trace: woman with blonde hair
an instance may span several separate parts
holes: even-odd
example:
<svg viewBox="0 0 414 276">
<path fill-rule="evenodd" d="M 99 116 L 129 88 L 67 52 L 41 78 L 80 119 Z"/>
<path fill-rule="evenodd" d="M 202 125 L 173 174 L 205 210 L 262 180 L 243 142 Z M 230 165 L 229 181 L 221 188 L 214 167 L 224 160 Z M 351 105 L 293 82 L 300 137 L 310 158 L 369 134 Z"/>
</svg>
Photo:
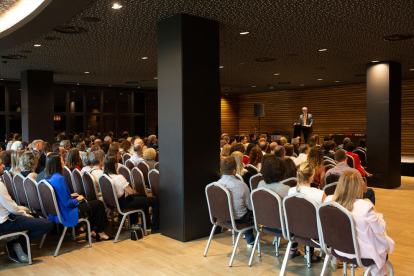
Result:
<svg viewBox="0 0 414 276">
<path fill-rule="evenodd" d="M 236 169 L 236 173 L 242 177 L 244 182 L 249 186 L 249 180 L 251 176 L 248 172 L 244 167 L 243 158 L 243 154 L 239 151 L 235 151 L 230 155 L 233 156 L 235 158 L 237 165 Z"/>
<path fill-rule="evenodd" d="M 321 189 L 325 186 L 325 168 L 323 164 L 324 164 L 323 152 L 321 147 L 313 147 L 309 150 L 307 158 L 307 162 L 312 165 L 315 170 L 315 174 L 313 180 L 313 184 L 317 187 Z"/>
<path fill-rule="evenodd" d="M 345 171 L 341 176 L 338 182 L 334 195 L 326 197 L 326 202 L 333 201 L 338 203 L 350 212 L 355 221 L 358 242 L 361 255 L 361 258 L 374 260 L 377 267 L 372 270 L 372 275 L 379 276 L 387 275 L 387 264 L 386 266 L 387 255 L 391 254 L 395 246 L 395 242 L 391 238 L 387 236 L 386 229 L 386 224 L 383 219 L 383 215 L 377 212 L 372 202 L 367 199 L 363 199 L 363 188 L 360 182 L 360 177 L 356 171 Z M 349 254 L 334 250 L 337 254 L 346 258 L 353 259 L 357 257 L 353 254 Z M 335 271 L 338 265 L 336 259 L 333 259 L 331 263 Z"/>
<path fill-rule="evenodd" d="M 21 174 L 25 177 L 30 177 L 34 179 L 35 181 L 37 178 L 37 173 L 35 173 L 36 168 L 38 163 L 39 156 L 37 153 L 31 152 L 24 152 L 21 156 L 19 162 L 19 167 L 21 171 Z"/>
<path fill-rule="evenodd" d="M 250 151 L 249 158 L 249 164 L 250 164 L 257 168 L 260 173 L 261 168 L 261 164 L 263 156 L 262 150 L 257 146 L 256 146 Z"/>
<path fill-rule="evenodd" d="M 298 183 L 297 181 L 297 186 L 289 189 L 288 196 L 296 193 L 300 193 L 314 200 L 318 205 L 325 201 L 326 195 L 323 191 L 316 188 L 311 187 L 312 182 L 315 174 L 315 170 L 312 165 L 307 162 L 304 162 L 299 165 L 297 172 Z M 311 263 L 320 262 L 321 257 L 314 255 L 314 248 L 310 246 Z M 306 253 L 303 257 L 306 258 Z"/>
<path fill-rule="evenodd" d="M 11 175 L 12 176 L 13 176 L 17 173 L 21 173 L 19 161 L 20 161 L 20 158 L 24 152 L 23 150 L 19 151 L 13 151 L 11 155 L 11 168 L 9 171 Z"/>
<path fill-rule="evenodd" d="M 156 156 L 156 152 L 154 148 L 146 148 L 148 149 L 144 150 L 142 157 L 143 157 L 145 163 L 148 165 L 149 169 L 150 170 L 154 169 L 156 163 L 158 163 L 155 160 Z"/>
<path fill-rule="evenodd" d="M 232 146 L 229 144 L 227 144 L 223 146 L 223 149 L 221 153 L 223 157 L 229 157 L 230 155 L 230 151 Z"/>
</svg>

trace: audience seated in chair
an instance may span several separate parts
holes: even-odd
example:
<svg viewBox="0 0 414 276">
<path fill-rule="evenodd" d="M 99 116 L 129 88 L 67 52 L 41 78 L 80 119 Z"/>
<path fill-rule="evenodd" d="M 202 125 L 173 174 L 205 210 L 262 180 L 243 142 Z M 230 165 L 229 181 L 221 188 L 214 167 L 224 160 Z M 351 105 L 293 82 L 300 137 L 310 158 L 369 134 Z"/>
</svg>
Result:
<svg viewBox="0 0 414 276">
<path fill-rule="evenodd" d="M 307 155 L 309 150 L 309 146 L 306 144 L 302 145 L 298 148 L 299 154 L 298 156 L 294 161 L 295 165 L 298 166 L 303 162 L 306 162 L 307 160 Z"/>
<path fill-rule="evenodd" d="M 225 144 L 223 147 L 223 149 L 221 153 L 222 156 L 225 157 L 229 157 L 230 155 L 230 151 L 232 146 L 229 144 Z"/>
<path fill-rule="evenodd" d="M 19 161 L 19 165 L 21 172 L 21 174 L 25 177 L 30 177 L 34 179 L 37 179 L 37 173 L 35 173 L 35 169 L 36 170 L 39 157 L 39 155 L 35 153 L 31 152 L 24 152 L 21 156 Z"/>
<path fill-rule="evenodd" d="M 297 169 L 295 164 L 293 160 L 289 158 L 284 160 L 286 167 L 286 173 L 285 177 L 286 179 L 294 177 L 295 179 L 297 175 Z"/>
<path fill-rule="evenodd" d="M 293 144 L 289 143 L 287 143 L 284 145 L 285 151 L 285 159 L 290 158 L 288 159 L 295 160 L 296 156 L 295 151 L 294 153 L 294 148 Z"/>
<path fill-rule="evenodd" d="M 339 150 L 335 152 L 335 161 L 338 165 L 333 168 L 329 169 L 326 173 L 326 175 L 337 172 L 342 174 L 346 171 L 351 171 L 358 172 L 360 178 L 361 186 L 362 184 L 364 194 L 363 197 L 369 199 L 375 206 L 375 193 L 373 189 L 367 187 L 364 180 L 358 170 L 352 168 L 347 165 L 347 155 L 344 151 L 340 150 Z"/>
<path fill-rule="evenodd" d="M 286 173 L 287 169 L 284 161 L 272 154 L 268 154 L 263 157 L 261 174 L 263 175 L 263 180 L 259 182 L 258 187 L 259 188 L 263 187 L 267 187 L 271 189 L 277 193 L 282 199 L 287 196 L 290 186 L 282 184 L 279 182 L 286 179 Z"/>
<path fill-rule="evenodd" d="M 97 188 L 98 192 L 100 192 L 98 182 L 98 177 L 104 173 L 102 169 L 104 165 L 105 159 L 105 155 L 103 151 L 102 150 L 98 150 L 98 151 L 91 152 L 90 157 L 90 161 L 93 166 L 90 172 L 90 173 L 94 178 L 95 181 L 94 181 Z"/>
<path fill-rule="evenodd" d="M 373 175 L 371 174 L 370 174 L 361 166 L 361 162 L 359 156 L 353 152 L 355 149 L 355 147 L 353 143 L 352 142 L 348 142 L 346 145 L 345 149 L 347 154 L 348 155 L 354 158 L 355 165 L 355 169 L 357 169 L 363 177 L 365 176 L 370 177 Z"/>
<path fill-rule="evenodd" d="M 279 146 L 280 145 L 276 146 L 276 147 L 272 153 L 277 157 L 275 158 L 277 158 L 283 161 L 285 158 L 285 150 L 284 146 Z"/>
<path fill-rule="evenodd" d="M 251 143 L 250 142 L 247 146 L 244 154 L 248 156 L 250 156 L 251 149 L 255 147 L 255 144 Z"/>
<path fill-rule="evenodd" d="M 72 148 L 68 150 L 65 166 L 68 167 L 71 172 L 72 172 L 76 169 L 78 169 L 80 172 L 82 169 L 82 162 L 80 156 L 79 150 L 76 148 Z"/>
<path fill-rule="evenodd" d="M 93 167 L 93 166 L 90 159 L 92 154 L 94 153 L 87 152 L 84 156 L 83 154 L 82 160 L 83 159 L 84 166 L 81 171 L 82 174 L 85 171 L 89 173 L 90 173 Z"/>
<path fill-rule="evenodd" d="M 108 156 L 105 158 L 104 173 L 111 178 L 113 183 L 114 183 L 116 192 L 121 209 L 142 209 L 144 210 L 147 228 L 152 227 L 152 234 L 159 230 L 159 216 L 158 199 L 154 197 L 147 197 L 144 195 L 134 194 L 132 189 L 127 181 L 124 176 L 118 174 L 117 172 L 118 164 L 115 156 Z M 134 213 L 130 215 L 130 223 L 133 224 L 133 227 L 138 227 L 137 222 L 138 224 L 138 213 Z M 152 224 L 151 222 L 149 214 L 149 207 L 152 207 Z"/>
<path fill-rule="evenodd" d="M 323 146 L 324 151 L 323 152 L 323 156 L 330 157 L 328 158 L 334 159 L 333 143 L 330 141 L 325 141 L 322 146 Z"/>
<path fill-rule="evenodd" d="M 239 151 L 235 151 L 230 155 L 233 156 L 235 158 L 237 165 L 236 173 L 242 177 L 245 184 L 248 185 L 249 185 L 249 181 L 252 176 L 248 171 L 248 170 L 244 168 L 243 158 L 243 154 Z M 244 148 L 243 145 L 242 147 Z"/>
<path fill-rule="evenodd" d="M 154 169 L 154 167 L 157 162 L 155 161 L 156 155 L 156 150 L 153 148 L 148 148 L 143 152 L 143 156 L 144 161 L 148 166 L 149 167 L 149 171 L 153 169 Z"/>
<path fill-rule="evenodd" d="M 99 200 L 85 201 L 83 196 L 75 193 L 71 194 L 63 175 L 63 168 L 64 164 L 63 159 L 59 154 L 53 153 L 47 156 L 45 174 L 45 179 L 53 188 L 56 195 L 58 207 L 60 211 L 62 223 L 66 227 L 73 227 L 77 225 L 79 218 L 79 213 L 88 215 L 88 220 L 91 226 L 91 231 L 95 225 L 97 230 L 91 232 L 92 237 L 98 240 L 109 240 L 111 238 L 105 234 L 104 230 L 108 225 L 108 220 L 103 202 Z M 49 214 L 49 220 L 59 223 L 59 219 L 56 216 Z"/>
<path fill-rule="evenodd" d="M 249 157 L 249 163 L 247 164 L 250 164 L 257 168 L 258 172 L 260 172 L 261 168 L 261 163 L 263 156 L 262 150 L 258 147 L 256 146 L 255 148 L 254 146 L 250 152 Z"/>
<path fill-rule="evenodd" d="M 322 189 L 326 185 L 325 180 L 325 171 L 323 155 L 322 149 L 319 147 L 314 147 L 309 150 L 309 153 L 307 157 L 307 161 L 315 170 L 315 174 L 313 180 L 313 184 L 320 189 Z"/>
<path fill-rule="evenodd" d="M 11 155 L 11 168 L 9 171 L 12 177 L 16 174 L 19 173 L 21 173 L 20 164 L 20 159 L 24 151 L 13 151 Z"/>
<path fill-rule="evenodd" d="M 237 144 L 232 146 L 230 150 L 230 155 L 232 155 L 232 153 L 237 151 L 241 153 L 242 153 L 243 159 L 243 163 L 244 165 L 248 164 L 249 160 L 250 159 L 243 156 L 245 153 L 245 149 L 244 145 L 243 145 L 240 143 Z"/>
<path fill-rule="evenodd" d="M 386 229 L 386 224 L 383 219 L 383 215 L 377 212 L 374 205 L 368 200 L 363 200 L 363 190 L 360 182 L 361 175 L 355 170 L 344 171 L 339 180 L 334 195 L 328 196 L 324 202 L 333 201 L 338 203 L 350 212 L 355 221 L 357 238 L 362 258 L 370 259 L 374 260 L 377 267 L 372 270 L 372 275 L 381 276 L 387 275 L 387 264 L 386 266 L 387 255 L 391 254 L 395 246 L 394 240 L 387 236 Z M 354 259 L 355 255 L 344 253 L 339 251 L 335 251 L 336 254 L 350 259 Z M 338 263 L 334 257 L 331 263 L 335 271 Z"/>
<path fill-rule="evenodd" d="M 267 150 L 269 146 L 265 139 L 260 139 L 259 144 L 258 142 L 258 147 L 261 149 L 262 153 L 262 155 L 265 155 L 267 152 Z"/>
<path fill-rule="evenodd" d="M 44 142 L 41 140 L 34 140 L 31 145 L 32 145 L 33 152 L 38 154 L 39 156 L 37 167 L 36 167 L 35 171 L 38 175 L 41 171 L 43 171 L 45 167 L 46 158 L 46 155 L 42 152 L 43 150 L 43 146 Z"/>
<path fill-rule="evenodd" d="M 5 167 L 4 168 L 5 171 L 10 171 L 11 167 L 11 156 L 13 152 L 14 151 L 8 150 L 3 150 L 0 155 L 0 159 Z"/>
<path fill-rule="evenodd" d="M 223 175 L 218 182 L 224 186 L 228 189 L 232 196 L 232 200 L 233 208 L 235 212 L 234 217 L 236 223 L 245 223 L 252 220 L 252 207 L 250 197 L 250 193 L 249 189 L 246 184 L 241 181 L 235 177 L 237 169 L 237 164 L 235 159 L 232 155 L 231 157 L 225 158 L 221 161 L 220 165 Z M 254 240 L 253 229 L 245 231 L 245 236 L 247 241 L 248 247 L 252 248 L 254 244 Z"/>
<path fill-rule="evenodd" d="M 135 164 L 137 164 L 142 161 L 144 161 L 144 158 L 141 157 L 143 153 L 144 142 L 140 139 L 136 139 L 134 142 L 134 153 L 131 157 L 131 160 L 135 162 Z"/>
<path fill-rule="evenodd" d="M 296 187 L 290 188 L 288 192 L 288 195 L 299 193 L 303 194 L 314 200 L 318 205 L 325 201 L 326 195 L 323 191 L 317 188 L 311 187 L 312 182 L 315 174 L 315 170 L 311 164 L 307 162 L 302 162 L 299 166 L 297 173 L 298 182 Z M 318 256 L 314 255 L 314 248 L 310 247 L 311 263 L 318 262 L 322 259 Z M 305 256 L 306 258 L 306 253 Z"/>
</svg>

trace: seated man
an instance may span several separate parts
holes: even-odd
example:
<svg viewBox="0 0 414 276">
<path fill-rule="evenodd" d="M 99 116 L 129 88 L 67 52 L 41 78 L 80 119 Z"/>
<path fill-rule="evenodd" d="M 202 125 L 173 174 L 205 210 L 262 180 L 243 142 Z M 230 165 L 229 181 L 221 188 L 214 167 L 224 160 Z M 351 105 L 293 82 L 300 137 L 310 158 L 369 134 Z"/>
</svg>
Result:
<svg viewBox="0 0 414 276">
<path fill-rule="evenodd" d="M 221 179 L 217 182 L 224 186 L 228 189 L 232 196 L 232 201 L 234 213 L 234 218 L 236 223 L 245 223 L 251 221 L 253 216 L 252 213 L 252 205 L 250 199 L 250 193 L 249 189 L 246 184 L 235 177 L 236 173 L 237 164 L 233 155 L 229 157 L 225 158 L 221 161 L 220 165 L 223 175 Z M 244 232 L 247 242 L 247 247 L 252 248 L 254 244 L 253 228 Z"/>
<path fill-rule="evenodd" d="M 293 160 L 295 160 L 296 157 L 294 151 L 294 145 L 289 143 L 287 143 L 284 145 L 285 151 L 285 159 L 289 158 Z"/>
<path fill-rule="evenodd" d="M 0 182 L 0 231 L 28 231 L 27 236 L 28 234 L 30 240 L 50 232 L 53 227 L 53 223 L 49 220 L 38 218 L 34 218 L 30 215 L 26 214 L 11 198 L 4 184 Z M 29 259 L 27 253 L 27 246 L 26 239 L 22 236 L 18 236 L 20 238 L 7 242 L 7 250 L 11 259 L 16 262 L 28 263 Z M 0 174 L 3 174 L 4 165 L 2 164 L 0 159 Z"/>
<path fill-rule="evenodd" d="M 352 168 L 347 165 L 348 156 L 345 152 L 341 150 L 337 150 L 334 155 L 335 161 L 338 165 L 327 171 L 326 174 L 327 176 L 332 173 L 341 173 L 341 174 L 345 171 L 353 171 L 358 172 L 359 177 L 360 175 L 361 184 L 363 187 L 364 194 L 363 198 L 367 198 L 368 199 L 375 205 L 375 193 L 372 188 L 367 188 L 367 185 L 366 185 L 364 180 L 358 170 Z"/>
<path fill-rule="evenodd" d="M 0 159 L 5 167 L 4 168 L 5 171 L 9 171 L 11 168 L 11 155 L 13 151 L 9 150 L 5 150 L 0 153 Z"/>
<path fill-rule="evenodd" d="M 131 160 L 135 162 L 135 164 L 137 164 L 142 161 L 144 161 L 144 159 L 142 158 L 144 143 L 142 140 L 143 139 L 136 139 L 134 142 L 134 151 L 135 153 L 131 156 Z"/>
<path fill-rule="evenodd" d="M 307 156 L 309 148 L 310 147 L 306 144 L 300 146 L 298 152 L 299 150 L 299 156 L 294 160 L 293 160 L 295 164 L 297 167 L 302 163 L 307 161 Z"/>
<path fill-rule="evenodd" d="M 149 143 L 149 144 L 147 148 L 155 148 L 153 149 L 158 150 L 158 146 L 157 141 L 158 141 L 156 135 L 151 135 L 148 137 Z"/>
<path fill-rule="evenodd" d="M 323 144 L 323 150 L 324 148 L 323 155 L 332 159 L 334 159 L 334 153 L 332 148 L 332 144 L 333 145 L 331 141 L 325 141 Z"/>
<path fill-rule="evenodd" d="M 285 156 L 285 150 L 284 146 L 280 146 L 278 145 L 273 152 L 274 155 L 281 160 L 284 160 Z"/>
</svg>

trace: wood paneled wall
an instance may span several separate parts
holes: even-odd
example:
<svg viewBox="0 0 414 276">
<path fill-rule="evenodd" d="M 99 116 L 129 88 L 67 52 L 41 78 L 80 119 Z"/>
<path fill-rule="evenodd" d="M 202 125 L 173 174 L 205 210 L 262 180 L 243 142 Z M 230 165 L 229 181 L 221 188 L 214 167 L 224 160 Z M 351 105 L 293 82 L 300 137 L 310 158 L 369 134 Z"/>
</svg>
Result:
<svg viewBox="0 0 414 276">
<path fill-rule="evenodd" d="M 261 119 L 261 125 L 262 133 L 273 134 L 274 131 L 282 131 L 293 137 L 294 123 L 298 122 L 302 107 L 306 106 L 314 118 L 314 134 L 318 134 L 323 142 L 323 136 L 333 133 L 366 133 L 366 84 L 357 84 L 355 85 L 342 85 L 317 88 L 243 94 L 236 96 L 222 96 L 221 104 L 222 108 L 221 130 L 232 135 L 242 133 L 246 134 L 250 133 L 252 124 L 258 126 L 258 118 L 254 118 L 254 104 L 259 103 L 265 104 L 265 117 Z M 402 85 L 402 155 L 414 155 L 414 80 L 403 80 Z"/>
</svg>

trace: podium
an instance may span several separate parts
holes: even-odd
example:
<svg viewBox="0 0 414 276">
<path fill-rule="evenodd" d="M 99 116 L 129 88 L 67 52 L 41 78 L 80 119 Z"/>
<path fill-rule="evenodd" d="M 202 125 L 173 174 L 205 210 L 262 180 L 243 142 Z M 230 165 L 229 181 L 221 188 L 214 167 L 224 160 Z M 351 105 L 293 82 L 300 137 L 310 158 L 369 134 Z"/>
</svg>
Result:
<svg viewBox="0 0 414 276">
<path fill-rule="evenodd" d="M 293 138 L 295 138 L 299 136 L 300 138 L 301 136 L 301 125 L 299 124 L 295 124 L 294 127 L 294 133 Z"/>
</svg>

